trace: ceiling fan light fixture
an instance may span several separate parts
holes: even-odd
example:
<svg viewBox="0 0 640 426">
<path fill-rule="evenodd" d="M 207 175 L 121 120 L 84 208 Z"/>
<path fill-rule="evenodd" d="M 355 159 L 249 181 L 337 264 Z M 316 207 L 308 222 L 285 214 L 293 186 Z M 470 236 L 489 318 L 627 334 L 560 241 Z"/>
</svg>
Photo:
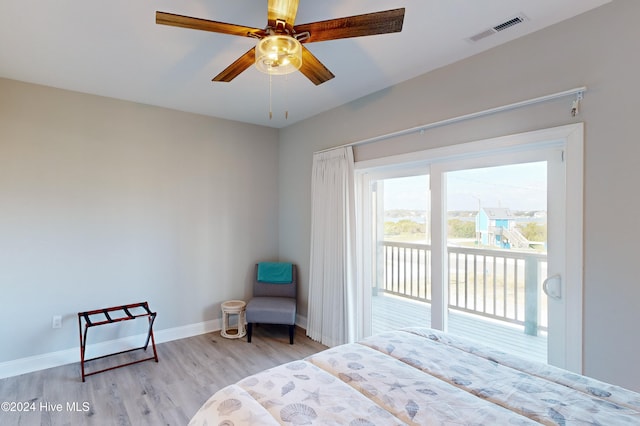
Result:
<svg viewBox="0 0 640 426">
<path fill-rule="evenodd" d="M 261 39 L 255 47 L 255 65 L 258 70 L 267 74 L 276 75 L 285 75 L 297 71 L 302 66 L 302 47 L 300 42 L 296 39 L 287 35 L 271 35 Z"/>
</svg>

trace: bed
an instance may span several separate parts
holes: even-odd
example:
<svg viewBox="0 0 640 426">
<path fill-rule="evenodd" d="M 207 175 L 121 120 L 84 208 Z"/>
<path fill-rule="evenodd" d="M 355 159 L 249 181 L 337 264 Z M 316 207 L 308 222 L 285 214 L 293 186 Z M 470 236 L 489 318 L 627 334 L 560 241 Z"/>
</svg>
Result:
<svg viewBox="0 0 640 426">
<path fill-rule="evenodd" d="M 356 343 L 334 347 L 301 360 L 284 364 L 248 377 L 215 393 L 198 411 L 191 420 L 190 425 L 238 426 L 243 425 L 401 425 L 405 424 L 422 425 L 454 424 L 459 425 L 528 425 L 532 424 L 569 425 L 640 425 L 640 394 L 544 364 L 532 362 L 435 330 L 423 328 L 408 328 L 398 331 L 379 334 Z"/>
</svg>

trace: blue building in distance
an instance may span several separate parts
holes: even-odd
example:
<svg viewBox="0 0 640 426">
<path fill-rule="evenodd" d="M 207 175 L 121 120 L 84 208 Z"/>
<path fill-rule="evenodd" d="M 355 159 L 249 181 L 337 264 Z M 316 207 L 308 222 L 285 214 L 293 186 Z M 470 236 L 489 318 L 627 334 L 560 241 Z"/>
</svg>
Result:
<svg viewBox="0 0 640 426">
<path fill-rule="evenodd" d="M 516 248 L 528 248 L 530 243 L 516 227 L 515 215 L 507 208 L 498 207 L 498 208 L 485 207 L 480 209 L 476 217 L 476 238 L 480 245 L 497 247 L 505 249 Z"/>
</svg>

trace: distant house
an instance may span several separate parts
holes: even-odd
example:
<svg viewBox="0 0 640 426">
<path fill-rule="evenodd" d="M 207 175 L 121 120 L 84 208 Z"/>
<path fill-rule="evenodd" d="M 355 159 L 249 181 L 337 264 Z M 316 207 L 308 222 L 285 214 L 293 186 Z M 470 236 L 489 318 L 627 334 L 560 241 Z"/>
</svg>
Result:
<svg viewBox="0 0 640 426">
<path fill-rule="evenodd" d="M 506 249 L 513 248 L 524 248 L 529 247 L 529 242 L 520 232 L 515 225 L 515 217 L 509 208 L 481 208 L 476 217 L 476 235 L 480 245 L 489 246 L 493 246 Z"/>
</svg>

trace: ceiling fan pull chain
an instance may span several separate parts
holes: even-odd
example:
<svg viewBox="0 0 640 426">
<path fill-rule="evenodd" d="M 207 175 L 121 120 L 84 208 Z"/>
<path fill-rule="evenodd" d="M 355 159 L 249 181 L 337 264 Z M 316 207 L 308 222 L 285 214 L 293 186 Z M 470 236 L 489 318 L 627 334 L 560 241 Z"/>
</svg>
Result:
<svg viewBox="0 0 640 426">
<path fill-rule="evenodd" d="M 269 75 L 269 118 L 271 121 L 272 117 L 272 75 Z"/>
</svg>

